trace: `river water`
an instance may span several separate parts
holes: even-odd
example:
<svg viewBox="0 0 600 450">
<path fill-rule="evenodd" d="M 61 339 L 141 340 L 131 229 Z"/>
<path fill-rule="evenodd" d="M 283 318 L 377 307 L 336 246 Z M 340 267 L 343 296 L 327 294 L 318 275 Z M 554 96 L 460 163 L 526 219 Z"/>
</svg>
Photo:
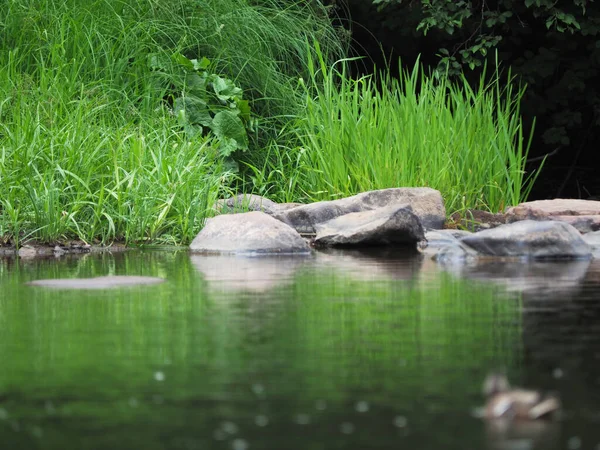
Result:
<svg viewBox="0 0 600 450">
<path fill-rule="evenodd" d="M 600 449 L 600 264 L 586 262 L 522 264 L 516 262 L 442 267 L 425 258 L 396 251 L 370 253 L 346 251 L 321 252 L 309 257 L 272 257 L 251 258 L 190 256 L 187 252 L 162 250 L 31 260 L 0 259 L 0 449 L 324 449 Z M 472 413 L 483 401 L 480 387 L 488 371 L 503 369 L 516 384 L 560 392 L 565 407 L 562 421 L 504 424 L 486 423 Z M 56 290 L 25 285 L 27 281 L 51 278 L 93 277 L 106 275 L 141 275 L 166 278 L 164 284 L 105 290 Z"/>
</svg>

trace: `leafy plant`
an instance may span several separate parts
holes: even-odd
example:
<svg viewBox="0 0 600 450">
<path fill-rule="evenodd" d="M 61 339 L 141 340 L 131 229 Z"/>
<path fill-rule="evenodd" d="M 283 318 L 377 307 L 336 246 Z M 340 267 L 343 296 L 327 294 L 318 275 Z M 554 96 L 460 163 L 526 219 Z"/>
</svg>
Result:
<svg viewBox="0 0 600 450">
<path fill-rule="evenodd" d="M 175 53 L 171 59 L 175 64 L 174 71 L 170 61 L 165 60 L 164 55 L 158 54 L 153 54 L 148 57 L 148 64 L 151 70 L 160 71 L 174 86 L 173 112 L 189 137 L 212 135 L 216 139 L 219 155 L 233 162 L 232 157 L 235 151 L 248 151 L 248 131 L 252 131 L 256 124 L 251 118 L 251 113 L 248 100 L 243 99 L 243 90 L 231 80 L 219 74 L 214 73 L 211 67 L 211 61 L 205 57 L 199 59 L 189 59 L 181 53 Z"/>
</svg>

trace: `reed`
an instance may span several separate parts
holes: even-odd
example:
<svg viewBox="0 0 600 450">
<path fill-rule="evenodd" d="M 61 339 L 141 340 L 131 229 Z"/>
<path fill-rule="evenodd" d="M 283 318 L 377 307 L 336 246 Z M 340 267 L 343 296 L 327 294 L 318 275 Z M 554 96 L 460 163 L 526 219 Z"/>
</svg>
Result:
<svg viewBox="0 0 600 450">
<path fill-rule="evenodd" d="M 491 77 L 482 76 L 480 84 L 473 89 L 464 77 L 457 83 L 446 78 L 430 76 L 418 62 L 411 71 L 403 71 L 399 79 L 392 78 L 387 71 L 353 80 L 348 73 L 346 59 L 330 67 L 323 58 L 317 58 L 321 63 L 314 65 L 308 60 L 312 76 L 304 82 L 305 108 L 293 130 L 299 142 L 298 179 L 295 184 L 299 192 L 312 200 L 333 199 L 369 190 L 395 187 L 428 186 L 442 191 L 448 213 L 467 208 L 474 208 L 497 211 L 526 199 L 537 173 L 526 175 L 524 167 L 531 138 L 524 136 L 519 108 L 524 89 L 515 87 L 510 72 L 503 78 L 497 69 Z M 318 57 L 321 53 L 317 42 L 315 50 Z"/>
</svg>

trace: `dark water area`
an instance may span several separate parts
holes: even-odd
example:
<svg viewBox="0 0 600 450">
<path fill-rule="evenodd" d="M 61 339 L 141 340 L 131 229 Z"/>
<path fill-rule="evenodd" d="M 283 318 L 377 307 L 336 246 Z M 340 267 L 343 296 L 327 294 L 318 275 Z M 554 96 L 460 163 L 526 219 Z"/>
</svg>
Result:
<svg viewBox="0 0 600 450">
<path fill-rule="evenodd" d="M 600 264 L 593 262 L 522 264 L 514 263 L 440 267 L 430 260 L 397 252 L 371 254 L 350 251 L 319 253 L 309 257 L 248 258 L 191 256 L 185 251 L 136 251 L 49 260 L 0 259 L 0 449 L 393 449 L 600 449 Z M 564 406 L 562 421 L 491 425 L 474 416 L 473 409 L 483 404 L 481 385 L 488 371 L 503 368 L 515 384 L 560 392 Z M 71 291 L 28 286 L 24 283 L 35 279 L 102 276 L 106 275 L 140 275 L 166 278 L 166 284 L 105 290 Z"/>
</svg>

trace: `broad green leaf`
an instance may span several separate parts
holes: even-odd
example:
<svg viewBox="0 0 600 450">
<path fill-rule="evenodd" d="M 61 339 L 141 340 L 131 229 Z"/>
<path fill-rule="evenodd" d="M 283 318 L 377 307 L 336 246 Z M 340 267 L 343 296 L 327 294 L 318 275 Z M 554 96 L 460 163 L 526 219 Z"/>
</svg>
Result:
<svg viewBox="0 0 600 450">
<path fill-rule="evenodd" d="M 174 105 L 174 111 L 176 115 L 184 118 L 185 122 L 194 125 L 201 124 L 199 125 L 209 126 L 211 125 L 212 119 L 206 102 L 203 100 L 193 96 L 175 98 Z M 181 111 L 183 111 L 183 116 L 181 115 Z"/>
<path fill-rule="evenodd" d="M 219 155 L 225 157 L 229 156 L 237 150 L 238 150 L 238 146 L 236 140 L 232 138 L 224 138 L 219 140 Z"/>
<path fill-rule="evenodd" d="M 206 90 L 208 81 L 206 73 L 199 74 L 197 73 L 188 73 L 185 78 L 185 82 L 186 90 L 187 94 L 192 94 L 197 97 L 207 100 L 207 94 Z"/>
<path fill-rule="evenodd" d="M 210 65 L 210 61 L 207 57 L 203 57 L 199 60 L 195 59 L 192 62 L 196 71 L 206 70 Z"/>
<path fill-rule="evenodd" d="M 224 142 L 226 146 L 233 145 L 231 141 L 232 139 L 235 143 L 235 150 L 248 150 L 248 138 L 245 129 L 241 120 L 235 113 L 228 111 L 221 111 L 214 116 L 211 126 L 213 132 L 221 142 Z"/>
<path fill-rule="evenodd" d="M 215 93 L 219 99 L 224 102 L 230 100 L 234 97 L 241 96 L 243 92 L 242 89 L 237 87 L 231 80 L 220 77 L 216 75 L 211 77 L 210 77 L 213 84 L 213 88 Z"/>
<path fill-rule="evenodd" d="M 239 110 L 239 114 L 242 119 L 247 121 L 250 119 L 250 115 L 251 111 L 248 100 L 244 100 L 236 99 L 235 103 L 238 110 Z"/>
<path fill-rule="evenodd" d="M 155 53 L 147 55 L 147 61 L 148 67 L 152 70 L 160 70 L 164 71 L 168 70 L 171 64 L 167 55 L 159 53 Z"/>
<path fill-rule="evenodd" d="M 189 70 L 194 70 L 194 66 L 193 62 L 186 57 L 180 53 L 173 54 L 173 58 L 176 62 L 184 67 Z"/>
</svg>

